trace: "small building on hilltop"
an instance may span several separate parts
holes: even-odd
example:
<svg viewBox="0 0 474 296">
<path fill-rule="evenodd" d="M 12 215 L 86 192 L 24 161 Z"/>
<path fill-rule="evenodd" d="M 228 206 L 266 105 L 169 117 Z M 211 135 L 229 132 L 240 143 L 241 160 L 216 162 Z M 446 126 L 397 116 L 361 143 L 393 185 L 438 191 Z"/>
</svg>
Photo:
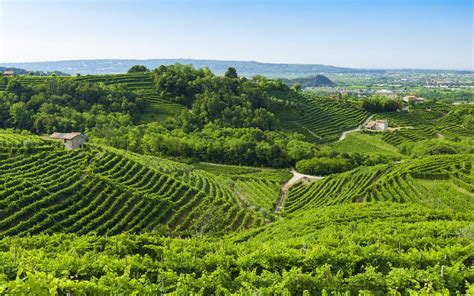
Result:
<svg viewBox="0 0 474 296">
<path fill-rule="evenodd" d="M 367 130 L 382 131 L 386 130 L 388 127 L 388 121 L 385 119 L 381 120 L 369 121 L 366 126 L 366 128 Z"/>
<path fill-rule="evenodd" d="M 63 133 L 54 132 L 50 137 L 50 138 L 60 140 L 63 142 L 65 148 L 71 150 L 83 148 L 83 145 L 87 138 L 85 135 L 79 132 Z"/>
<path fill-rule="evenodd" d="M 374 94 L 383 95 L 391 99 L 396 99 L 396 93 L 390 90 L 382 89 L 381 90 L 377 90 Z"/>
<path fill-rule="evenodd" d="M 413 102 L 415 104 L 423 103 L 424 102 L 424 98 L 411 95 L 407 95 L 409 96 L 404 96 L 403 99 L 404 102 L 409 103 Z"/>
<path fill-rule="evenodd" d="M 7 77 L 11 77 L 15 76 L 16 73 L 12 70 L 6 70 L 3 72 L 3 76 Z"/>
</svg>

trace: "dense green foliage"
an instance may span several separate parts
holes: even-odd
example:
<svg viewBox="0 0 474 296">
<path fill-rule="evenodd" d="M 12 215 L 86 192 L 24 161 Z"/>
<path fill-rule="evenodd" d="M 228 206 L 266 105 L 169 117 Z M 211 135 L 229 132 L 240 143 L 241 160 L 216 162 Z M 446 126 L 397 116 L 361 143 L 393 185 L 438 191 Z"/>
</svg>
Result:
<svg viewBox="0 0 474 296">
<path fill-rule="evenodd" d="M 300 172 L 313 175 L 327 175 L 347 171 L 362 166 L 370 166 L 378 164 L 387 163 L 399 160 L 401 158 L 391 155 L 375 154 L 351 153 L 339 153 L 333 150 L 329 152 L 322 150 L 315 153 L 314 157 L 310 159 L 305 159 L 297 162 L 296 169 Z"/>
<path fill-rule="evenodd" d="M 366 98 L 364 98 L 362 102 L 362 106 L 366 111 L 375 113 L 382 112 L 392 112 L 396 111 L 402 106 L 401 102 L 398 101 L 387 97 L 382 95 L 376 95 Z"/>
<path fill-rule="evenodd" d="M 144 72 L 148 72 L 149 70 L 148 68 L 142 65 L 135 65 L 131 67 L 127 72 L 128 73 L 135 73 Z"/>
<path fill-rule="evenodd" d="M 7 237 L 0 240 L 0 256 L 4 262 L 0 275 L 0 293 L 29 294 L 65 293 L 102 295 L 123 294 L 155 295 L 161 293 L 190 294 L 252 294 L 256 293 L 293 295 L 341 292 L 382 295 L 420 291 L 426 294 L 455 292 L 472 293 L 473 269 L 472 214 L 458 214 L 448 210 L 434 210 L 423 207 L 385 203 L 374 203 L 327 208 L 298 215 L 258 229 L 220 239 L 199 238 L 185 239 L 172 239 L 151 234 L 137 235 L 125 234 L 113 237 L 83 236 L 58 234 L 27 237 Z"/>
<path fill-rule="evenodd" d="M 161 124 L 149 124 L 145 127 L 129 128 L 123 134 L 119 129 L 106 134 L 99 134 L 97 141 L 136 152 L 162 156 L 187 158 L 199 161 L 206 161 L 230 164 L 240 164 L 260 166 L 287 167 L 292 163 L 313 154 L 316 149 L 315 145 L 304 141 L 302 135 L 281 133 L 272 131 L 263 131 L 257 128 L 220 128 L 214 124 L 210 123 L 201 129 L 193 132 L 187 132 L 182 129 L 173 129 L 173 126 L 167 128 Z"/>
<path fill-rule="evenodd" d="M 68 78 L 53 78 L 43 79 L 41 84 L 35 85 L 28 85 L 20 78 L 9 78 L 6 90 L 0 97 L 0 127 L 12 127 L 29 130 L 39 133 L 58 131 L 84 130 L 93 127 L 108 126 L 117 127 L 131 125 L 138 115 L 141 102 L 137 99 L 135 94 L 121 87 L 106 86 L 101 84 L 72 80 Z"/>
</svg>

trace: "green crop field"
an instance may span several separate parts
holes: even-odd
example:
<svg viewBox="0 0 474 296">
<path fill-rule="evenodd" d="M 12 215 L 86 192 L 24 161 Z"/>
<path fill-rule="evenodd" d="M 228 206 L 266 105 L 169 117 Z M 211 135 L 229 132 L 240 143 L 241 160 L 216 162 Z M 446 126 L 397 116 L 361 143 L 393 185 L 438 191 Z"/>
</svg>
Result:
<svg viewBox="0 0 474 296">
<path fill-rule="evenodd" d="M 368 153 L 375 154 L 396 156 L 400 156 L 400 153 L 397 148 L 387 143 L 383 139 L 384 135 L 372 133 L 355 132 L 353 133 L 347 134 L 346 138 L 342 141 L 337 141 L 329 145 L 331 151 L 336 151 L 340 153 Z"/>
</svg>

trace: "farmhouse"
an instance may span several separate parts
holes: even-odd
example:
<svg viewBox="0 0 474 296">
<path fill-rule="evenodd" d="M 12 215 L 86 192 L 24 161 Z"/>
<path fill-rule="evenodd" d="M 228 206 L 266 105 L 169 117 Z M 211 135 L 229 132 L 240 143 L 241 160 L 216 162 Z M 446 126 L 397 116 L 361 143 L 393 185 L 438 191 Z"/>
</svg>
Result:
<svg viewBox="0 0 474 296">
<path fill-rule="evenodd" d="M 72 150 L 82 148 L 84 143 L 87 139 L 87 137 L 81 133 L 80 132 L 62 133 L 55 132 L 49 137 L 58 140 L 62 140 L 66 149 L 68 149 Z"/>
<path fill-rule="evenodd" d="M 421 103 L 425 102 L 424 101 L 424 98 L 420 97 L 418 97 L 411 95 L 407 95 L 409 96 L 404 96 L 403 99 L 404 102 L 408 103 L 412 102 L 416 104 Z"/>
<path fill-rule="evenodd" d="M 378 131 L 382 131 L 387 129 L 388 127 L 388 121 L 384 119 L 385 120 L 381 120 L 369 121 L 366 126 L 366 129 L 371 130 Z"/>
<path fill-rule="evenodd" d="M 3 76 L 10 77 L 15 76 L 15 72 L 12 70 L 6 70 L 3 72 Z"/>
<path fill-rule="evenodd" d="M 396 94 L 392 91 L 390 90 L 382 89 L 375 92 L 377 94 L 386 96 L 391 99 L 395 99 L 396 98 Z"/>
</svg>

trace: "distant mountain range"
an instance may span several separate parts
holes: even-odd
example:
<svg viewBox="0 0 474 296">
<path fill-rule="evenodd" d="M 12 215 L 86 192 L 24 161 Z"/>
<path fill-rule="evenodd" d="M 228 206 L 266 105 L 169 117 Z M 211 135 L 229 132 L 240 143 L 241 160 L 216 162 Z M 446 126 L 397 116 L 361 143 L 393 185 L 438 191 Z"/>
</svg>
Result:
<svg viewBox="0 0 474 296">
<path fill-rule="evenodd" d="M 288 64 L 266 63 L 251 61 L 197 60 L 199 59 L 149 59 L 145 60 L 135 59 L 96 59 L 92 60 L 70 60 L 56 61 L 34 62 L 10 63 L 1 63 L 0 67 L 26 69 L 26 71 L 36 71 L 46 73 L 61 72 L 73 75 L 78 73 L 83 74 L 109 74 L 126 73 L 131 66 L 136 65 L 145 65 L 148 69 L 153 69 L 163 65 L 169 65 L 177 63 L 186 64 L 190 64 L 197 68 L 208 67 L 212 71 L 218 75 L 222 75 L 229 67 L 235 67 L 240 76 L 251 77 L 257 75 L 261 75 L 273 78 L 289 78 L 314 77 L 319 74 L 347 74 L 351 73 L 358 74 L 383 74 L 389 72 L 422 72 L 431 73 L 435 72 L 472 74 L 474 71 L 438 70 L 398 69 L 399 70 L 387 69 L 360 69 L 317 64 Z"/>
<path fill-rule="evenodd" d="M 374 70 L 356 69 L 316 64 L 285 64 L 263 63 L 251 61 L 231 61 L 209 60 L 181 59 L 151 59 L 147 60 L 127 59 L 100 59 L 96 60 L 70 60 L 58 61 L 36 62 L 14 63 L 2 63 L 0 66 L 7 67 L 15 67 L 25 69 L 29 71 L 44 71 L 46 72 L 59 71 L 73 75 L 78 73 L 83 74 L 103 74 L 126 73 L 129 68 L 134 65 L 144 65 L 148 68 L 153 69 L 163 65 L 169 65 L 177 63 L 186 64 L 191 64 L 196 68 L 209 67 L 214 73 L 221 75 L 230 67 L 236 68 L 240 76 L 251 77 L 255 75 L 263 75 L 269 77 L 291 78 L 313 76 L 320 74 L 353 73 L 384 73 L 384 70 Z"/>
</svg>

